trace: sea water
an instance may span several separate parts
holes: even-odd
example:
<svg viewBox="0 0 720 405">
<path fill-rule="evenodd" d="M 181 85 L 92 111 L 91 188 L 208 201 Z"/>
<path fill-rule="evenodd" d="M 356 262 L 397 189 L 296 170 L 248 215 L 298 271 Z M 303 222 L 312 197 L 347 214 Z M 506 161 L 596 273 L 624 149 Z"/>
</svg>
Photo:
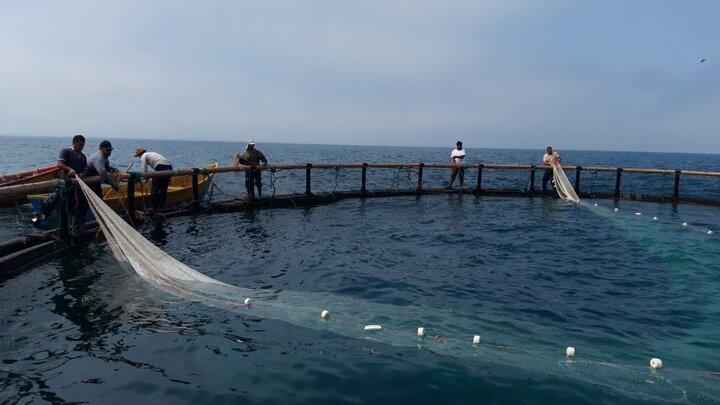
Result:
<svg viewBox="0 0 720 405">
<path fill-rule="evenodd" d="M 343 334 L 299 322 L 265 318 L 186 301 L 154 289 L 117 264 L 103 242 L 76 249 L 36 267 L 1 279 L 0 398 L 11 400 L 83 401 L 268 402 L 470 401 L 575 402 L 621 402 L 679 400 L 699 403 L 717 401 L 718 392 L 703 371 L 718 371 L 718 348 L 718 240 L 705 232 L 720 227 L 720 212 L 717 208 L 596 200 L 582 207 L 555 200 L 478 197 L 453 195 L 342 201 L 328 206 L 178 218 L 140 229 L 144 235 L 174 257 L 200 272 L 235 285 L 282 295 L 284 291 L 310 298 L 327 294 L 338 297 L 337 308 L 351 301 L 388 328 L 408 328 L 406 336 L 385 340 L 355 332 Z M 418 148 L 416 160 L 404 149 L 383 148 L 258 145 L 272 162 L 324 161 L 431 161 L 446 150 Z M 488 162 L 531 163 L 532 151 L 476 151 Z M 666 368 L 655 374 L 649 371 L 649 358 L 661 357 Z M 646 162 L 566 162 L 642 167 Z M 569 364 L 563 354 L 567 345 L 576 347 L 576 358 Z M 191 166 L 209 159 L 177 153 Z M 229 192 L 241 192 L 233 175 L 226 175 Z M 670 155 L 666 166 L 679 166 L 684 155 Z M 713 170 L 712 161 L 693 154 L 707 166 L 686 168 Z M 425 323 L 415 325 L 409 317 L 421 310 Z M 318 303 L 317 320 L 322 309 L 335 310 L 330 302 Z M 427 328 L 425 341 L 414 336 L 420 326 Z M 398 176 L 376 174 L 391 186 Z M 473 334 L 483 335 L 480 347 L 472 347 Z M 442 328 L 460 318 L 463 328 Z M 446 181 L 446 170 L 427 181 Z M 467 340 L 467 349 L 455 349 L 456 341 Z M 586 152 L 567 152 L 564 160 Z M 676 375 L 691 382 L 671 381 Z"/>
</svg>

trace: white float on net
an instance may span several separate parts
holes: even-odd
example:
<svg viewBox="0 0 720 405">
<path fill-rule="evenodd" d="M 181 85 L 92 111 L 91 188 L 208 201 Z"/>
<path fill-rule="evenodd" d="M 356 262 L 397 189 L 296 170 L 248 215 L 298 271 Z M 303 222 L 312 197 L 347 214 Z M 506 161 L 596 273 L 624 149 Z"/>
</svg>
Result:
<svg viewBox="0 0 720 405">
<path fill-rule="evenodd" d="M 420 337 L 424 337 L 425 335 L 425 328 L 423 327 L 419 327 L 417 330 L 417 336 Z"/>
<path fill-rule="evenodd" d="M 683 227 L 687 227 L 689 225 L 685 222 L 683 222 L 682 225 Z"/>
<path fill-rule="evenodd" d="M 618 212 L 619 210 L 619 208 L 615 208 L 614 211 L 614 212 Z"/>
<path fill-rule="evenodd" d="M 635 214 L 636 216 L 640 216 L 643 215 L 639 212 L 636 212 Z"/>
<path fill-rule="evenodd" d="M 244 304 L 247 306 L 250 306 L 252 302 L 253 301 L 249 298 L 247 298 L 244 300 Z"/>
<path fill-rule="evenodd" d="M 321 313 L 321 318 L 326 319 L 328 319 L 330 315 L 330 312 L 327 310 L 323 310 Z"/>
<path fill-rule="evenodd" d="M 712 230 L 708 230 L 707 233 L 708 235 L 712 235 L 713 233 L 713 231 Z"/>
<path fill-rule="evenodd" d="M 565 352 L 567 357 L 574 357 L 575 353 L 575 348 L 570 346 L 566 348 L 566 352 Z"/>
<path fill-rule="evenodd" d="M 655 216 L 654 218 L 653 216 L 653 221 L 657 221 L 658 219 L 659 218 Z"/>
<path fill-rule="evenodd" d="M 480 344 L 480 335 L 475 335 L 473 338 L 473 345 L 477 345 Z"/>
<path fill-rule="evenodd" d="M 663 367 L 662 360 L 658 358 L 652 358 L 650 361 L 650 367 L 653 369 L 660 369 Z"/>
<path fill-rule="evenodd" d="M 382 326 L 380 325 L 366 325 L 364 328 L 365 331 L 375 331 L 382 330 Z"/>
</svg>

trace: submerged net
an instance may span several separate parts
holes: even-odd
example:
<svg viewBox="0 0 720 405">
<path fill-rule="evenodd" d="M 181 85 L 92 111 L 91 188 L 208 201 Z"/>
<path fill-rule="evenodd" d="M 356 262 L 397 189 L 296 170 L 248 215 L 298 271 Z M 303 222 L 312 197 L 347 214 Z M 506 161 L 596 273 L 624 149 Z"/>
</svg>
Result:
<svg viewBox="0 0 720 405">
<path fill-rule="evenodd" d="M 558 194 L 562 199 L 575 202 L 576 203 L 580 201 L 580 200 L 568 179 L 563 170 L 558 164 L 553 164 L 554 179 Z"/>
<path fill-rule="evenodd" d="M 605 348 L 591 349 L 591 342 L 576 334 L 570 335 L 565 331 L 474 313 L 463 314 L 448 310 L 382 304 L 324 293 L 246 289 L 230 285 L 204 275 L 176 260 L 148 241 L 107 206 L 82 180 L 78 181 L 115 257 L 153 286 L 179 297 L 257 317 L 275 319 L 307 328 L 330 331 L 346 337 L 396 346 L 414 347 L 456 357 L 513 366 L 523 370 L 559 376 L 611 388 L 633 398 L 657 400 L 711 402 L 720 400 L 720 391 L 717 377 L 690 370 L 651 372 L 647 366 L 622 364 L 596 360 Z M 564 356 L 562 342 L 569 339 L 580 345 L 587 354 L 570 359 Z M 427 327 L 426 336 L 418 336 L 417 327 Z M 474 345 L 473 337 L 481 332 L 483 341 Z M 366 330 L 367 325 L 381 325 L 378 330 Z M 322 317 L 321 312 L 326 309 L 330 311 L 329 317 Z"/>
</svg>

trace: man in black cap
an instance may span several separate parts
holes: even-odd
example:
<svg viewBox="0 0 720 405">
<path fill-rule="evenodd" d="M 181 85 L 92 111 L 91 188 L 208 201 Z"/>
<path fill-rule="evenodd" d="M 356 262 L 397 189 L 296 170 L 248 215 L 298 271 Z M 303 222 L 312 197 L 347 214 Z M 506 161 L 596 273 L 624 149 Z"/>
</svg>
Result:
<svg viewBox="0 0 720 405">
<path fill-rule="evenodd" d="M 100 176 L 102 181 L 112 187 L 114 191 L 119 191 L 119 186 L 110 176 L 110 172 L 117 172 L 117 169 L 111 167 L 109 161 L 113 148 L 110 142 L 104 139 L 99 146 L 99 150 L 88 157 L 87 162 L 88 168 L 87 177 Z M 100 183 L 96 183 L 88 185 L 96 194 L 102 198 L 102 188 Z"/>
</svg>

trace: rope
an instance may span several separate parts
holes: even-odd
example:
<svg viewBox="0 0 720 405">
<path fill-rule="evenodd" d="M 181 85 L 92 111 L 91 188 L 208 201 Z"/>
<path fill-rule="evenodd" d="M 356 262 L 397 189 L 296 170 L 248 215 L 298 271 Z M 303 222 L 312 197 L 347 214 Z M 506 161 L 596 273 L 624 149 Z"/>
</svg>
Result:
<svg viewBox="0 0 720 405">
<path fill-rule="evenodd" d="M 332 195 L 334 196 L 338 185 L 338 180 L 340 169 L 339 167 L 335 167 L 335 173 L 334 186 L 332 191 Z"/>
</svg>

